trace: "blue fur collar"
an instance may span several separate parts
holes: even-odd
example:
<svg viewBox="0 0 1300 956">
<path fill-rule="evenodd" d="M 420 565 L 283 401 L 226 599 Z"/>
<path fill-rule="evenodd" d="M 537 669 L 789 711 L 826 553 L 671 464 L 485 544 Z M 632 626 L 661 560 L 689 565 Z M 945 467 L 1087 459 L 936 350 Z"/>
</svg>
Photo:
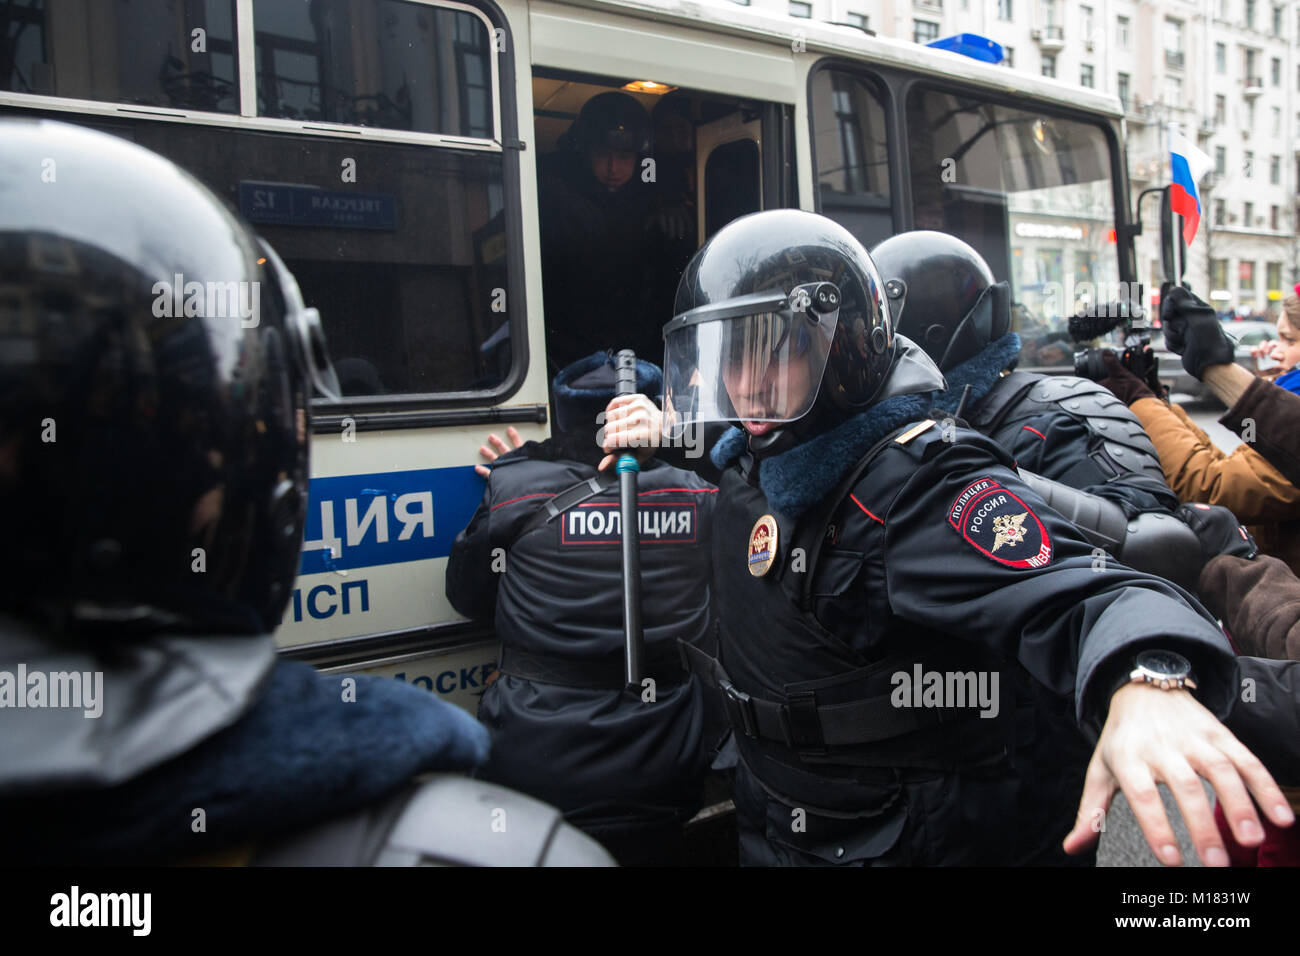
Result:
<svg viewBox="0 0 1300 956">
<path fill-rule="evenodd" d="M 972 386 L 967 408 L 971 408 L 991 390 L 1001 371 L 1013 365 L 1021 350 L 1021 340 L 1017 333 L 1011 332 L 993 342 L 975 356 L 944 374 L 949 387 L 946 391 L 932 393 L 930 405 L 950 413 L 955 412 L 961 400 L 963 388 L 968 384 Z"/>
<path fill-rule="evenodd" d="M 971 359 L 944 374 L 951 388 L 944 392 L 895 396 L 784 453 L 762 461 L 759 484 L 775 510 L 790 518 L 797 518 L 832 490 L 878 440 L 903 425 L 925 418 L 932 407 L 954 412 L 965 384 L 972 384 L 971 403 L 986 395 L 1002 370 L 1012 363 L 1020 350 L 1020 336 L 1010 332 Z M 747 448 L 747 434 L 735 426 L 724 433 L 711 450 L 711 460 L 720 470 L 725 468 Z"/>
</svg>

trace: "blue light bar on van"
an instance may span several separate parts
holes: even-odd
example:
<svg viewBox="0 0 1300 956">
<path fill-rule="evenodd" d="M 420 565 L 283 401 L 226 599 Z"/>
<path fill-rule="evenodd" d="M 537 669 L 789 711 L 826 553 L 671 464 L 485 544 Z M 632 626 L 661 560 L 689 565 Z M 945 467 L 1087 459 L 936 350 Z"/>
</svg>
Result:
<svg viewBox="0 0 1300 956">
<path fill-rule="evenodd" d="M 1000 63 L 1004 58 L 1003 49 L 1001 45 L 985 37 L 970 33 L 964 33 L 929 42 L 927 46 L 960 54 L 988 63 Z"/>
</svg>

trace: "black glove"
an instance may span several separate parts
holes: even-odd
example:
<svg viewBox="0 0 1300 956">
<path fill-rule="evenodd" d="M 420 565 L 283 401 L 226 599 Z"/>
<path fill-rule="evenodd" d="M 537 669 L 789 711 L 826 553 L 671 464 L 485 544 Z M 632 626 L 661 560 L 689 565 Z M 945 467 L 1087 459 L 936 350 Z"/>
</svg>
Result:
<svg viewBox="0 0 1300 956">
<path fill-rule="evenodd" d="M 1235 346 L 1224 330 L 1212 307 L 1182 287 L 1172 286 L 1162 298 L 1160 312 L 1166 346 L 1181 357 L 1184 368 L 1197 379 L 1201 379 L 1205 368 L 1213 365 L 1232 364 L 1235 360 Z"/>
<path fill-rule="evenodd" d="M 1144 381 L 1136 376 L 1123 365 L 1116 353 L 1110 350 L 1104 350 L 1101 357 L 1109 375 L 1098 383 L 1108 389 L 1127 405 L 1141 398 L 1152 398 L 1157 397 Z"/>
<path fill-rule="evenodd" d="M 1175 513 L 1197 536 L 1200 543 L 1203 561 L 1207 563 L 1220 555 L 1232 555 L 1252 560 L 1260 551 L 1253 537 L 1238 521 L 1235 515 L 1227 507 L 1198 504 L 1182 504 Z"/>
</svg>

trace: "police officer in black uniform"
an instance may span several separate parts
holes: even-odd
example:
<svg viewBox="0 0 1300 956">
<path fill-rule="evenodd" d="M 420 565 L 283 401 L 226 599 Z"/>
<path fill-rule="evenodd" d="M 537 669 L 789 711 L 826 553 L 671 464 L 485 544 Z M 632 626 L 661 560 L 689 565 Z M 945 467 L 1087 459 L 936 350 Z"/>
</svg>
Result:
<svg viewBox="0 0 1300 956">
<path fill-rule="evenodd" d="M 1262 837 L 1246 788 L 1279 826 L 1293 819 L 1268 772 L 1214 719 L 1229 709 L 1237 673 L 1228 645 L 1212 620 L 1168 582 L 1118 566 L 1095 566 L 1089 546 L 1019 478 L 1007 451 L 974 430 L 937 428 L 923 395 L 945 386 L 934 362 L 891 327 L 882 280 L 861 244 L 833 222 L 808 213 L 783 209 L 744 217 L 721 230 L 691 261 L 678 292 L 677 316 L 666 328 L 664 417 L 670 430 L 690 421 L 725 420 L 741 423 L 715 445 L 709 458 L 720 471 L 713 565 L 721 642 L 717 659 L 687 648 L 692 667 L 722 692 L 740 753 L 735 789 L 743 862 L 765 864 L 924 864 L 1057 862 L 1044 848 L 1045 830 L 1074 854 L 1094 845 L 1111 796 L 1122 787 L 1160 861 L 1176 863 L 1179 855 L 1154 782 L 1171 785 L 1202 860 L 1226 862 L 1197 773 L 1213 782 L 1236 833 L 1253 845 Z M 1075 821 L 1022 817 L 1026 807 L 1056 808 L 1055 766 L 1033 747 L 1042 692 L 1068 701 L 1079 728 L 1097 740 Z M 659 426 L 652 403 L 634 397 L 610 404 L 605 447 L 644 441 Z"/>
<path fill-rule="evenodd" d="M 606 853 L 535 799 L 456 776 L 413 785 L 414 775 L 470 769 L 486 757 L 487 735 L 467 714 L 404 682 L 370 676 L 323 676 L 304 663 L 277 661 L 271 635 L 292 593 L 308 500 L 308 391 L 337 392 L 315 309 L 306 309 L 291 273 L 206 188 L 170 162 L 115 136 L 55 122 L 0 119 L 0 508 L 7 526 L 0 567 L 0 837 L 9 863 L 129 863 L 178 861 L 344 864 L 610 862 Z M 231 284 L 242 293 L 217 306 L 209 283 Z M 493 829 L 495 807 L 510 821 L 507 834 Z M 38 177 L 53 159 L 58 179 L 44 184 Z M 256 302 L 251 315 L 233 311 L 234 304 Z"/>
<path fill-rule="evenodd" d="M 480 698 L 479 718 L 494 732 L 491 757 L 478 776 L 527 792 L 564 810 L 567 819 L 604 843 L 624 865 L 679 862 L 683 824 L 700 807 L 703 779 L 716 741 L 708 736 L 701 684 L 681 668 L 676 640 L 703 646 L 711 639 L 710 591 L 711 523 L 717 489 L 692 473 L 658 462 L 650 462 L 638 479 L 643 618 L 649 683 L 627 692 L 624 687 L 623 599 L 617 483 L 596 483 L 602 451 L 596 440 L 599 417 L 616 392 L 612 356 L 600 351 L 568 366 L 553 382 L 556 433 L 544 442 L 530 442 L 494 460 L 482 504 L 453 547 L 447 571 L 447 596 L 455 608 L 469 617 L 494 619 L 501 642 L 500 675 Z M 661 391 L 661 371 L 650 362 L 638 361 L 638 389 L 651 395 Z"/>
<path fill-rule="evenodd" d="M 923 348 L 943 372 L 949 388 L 933 397 L 936 407 L 954 413 L 970 385 L 963 417 L 971 426 L 999 443 L 1028 471 L 1116 502 L 1130 518 L 1147 511 L 1172 513 L 1180 502 L 1164 481 L 1157 453 L 1135 415 L 1107 389 L 1087 379 L 1014 370 L 1020 355 L 1020 338 L 1011 328 L 1009 283 L 996 282 L 986 262 L 971 246 L 954 236 L 934 231 L 911 231 L 884 240 L 869 253 L 886 284 L 897 331 Z"/>
</svg>

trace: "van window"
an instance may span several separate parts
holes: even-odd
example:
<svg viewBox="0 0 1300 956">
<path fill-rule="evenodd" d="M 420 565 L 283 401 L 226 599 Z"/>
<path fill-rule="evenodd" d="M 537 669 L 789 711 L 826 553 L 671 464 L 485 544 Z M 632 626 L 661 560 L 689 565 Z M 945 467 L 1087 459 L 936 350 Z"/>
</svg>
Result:
<svg viewBox="0 0 1300 956">
<path fill-rule="evenodd" d="M 1009 280 L 1012 291 L 1013 327 L 1023 339 L 1022 368 L 1067 364 L 1073 351 L 1066 329 L 1068 317 L 1088 305 L 1137 299 L 1137 290 L 1120 286 L 1110 147 L 1102 126 L 990 103 L 975 96 L 918 87 L 908 93 L 908 148 L 915 228 L 941 230 L 965 240 L 983 255 L 997 278 Z"/>
<path fill-rule="evenodd" d="M 812 118 L 820 212 L 844 226 L 868 249 L 894 233 L 888 160 L 886 114 L 879 85 L 870 78 L 841 70 L 821 69 L 814 74 L 812 85 Z"/>
<path fill-rule="evenodd" d="M 319 308 L 345 396 L 375 406 L 451 393 L 491 391 L 507 380 L 513 363 L 508 319 L 524 314 L 524 302 L 506 300 L 511 277 L 505 221 L 505 160 L 500 145 L 436 142 L 427 133 L 491 139 L 496 126 L 494 44 L 485 20 L 465 5 L 442 6 L 415 0 L 254 0 L 256 63 L 235 60 L 236 6 L 233 0 L 114 0 L 110 2 L 0 1 L 0 26 L 8 16 L 11 63 L 0 58 L 0 76 L 19 94 L 41 93 L 200 111 L 238 113 L 239 72 L 256 73 L 261 117 L 132 117 L 115 105 L 89 104 L 80 112 L 46 110 L 39 101 L 3 107 L 100 128 L 138 143 L 175 161 L 210 187 L 270 242 L 295 274 L 307 304 Z M 308 124 L 325 122 L 368 127 L 344 138 Z M 194 30 L 204 30 L 205 54 L 192 53 Z"/>
<path fill-rule="evenodd" d="M 5 91 L 167 108 L 238 114 L 237 49 L 234 42 L 235 0 L 180 3 L 175 0 L 115 0 L 111 3 L 0 0 L 0 48 L 0 88 Z"/>
<path fill-rule="evenodd" d="M 261 0 L 254 4 L 258 115 L 473 137 L 490 137 L 494 126 L 490 82 L 491 37 L 484 21 L 468 11 L 434 7 L 405 0 L 371 0 L 362 4 L 346 0 L 315 0 L 311 4 Z"/>
</svg>

